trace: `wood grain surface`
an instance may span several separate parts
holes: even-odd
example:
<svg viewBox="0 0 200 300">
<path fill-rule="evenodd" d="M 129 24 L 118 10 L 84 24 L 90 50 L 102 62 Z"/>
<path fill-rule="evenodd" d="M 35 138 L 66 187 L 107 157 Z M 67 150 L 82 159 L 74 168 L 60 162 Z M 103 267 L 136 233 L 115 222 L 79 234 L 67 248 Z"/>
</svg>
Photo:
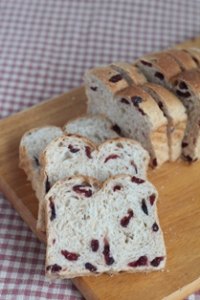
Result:
<svg viewBox="0 0 200 300">
<path fill-rule="evenodd" d="M 200 289 L 200 162 L 191 165 L 181 162 L 174 163 L 166 163 L 159 170 L 153 171 L 149 171 L 149 179 L 154 183 L 160 194 L 158 208 L 160 218 L 160 222 L 163 229 L 167 248 L 168 259 L 165 271 L 146 274 L 122 274 L 111 277 L 107 275 L 103 275 L 98 277 L 91 277 L 77 278 L 73 280 L 74 284 L 78 287 L 87 300 L 139 300 L 182 299 L 196 290 Z M 36 232 L 36 220 L 38 204 L 30 185 L 26 180 L 24 172 L 18 168 L 18 148 L 20 139 L 24 132 L 31 128 L 49 124 L 54 125 L 62 125 L 68 120 L 84 113 L 86 109 L 86 99 L 83 87 L 77 89 L 12 116 L 0 121 L 0 188 L 21 216 L 40 240 L 45 242 L 45 237 Z M 193 40 L 186 43 L 187 46 L 200 46 L 200 39 Z"/>
</svg>

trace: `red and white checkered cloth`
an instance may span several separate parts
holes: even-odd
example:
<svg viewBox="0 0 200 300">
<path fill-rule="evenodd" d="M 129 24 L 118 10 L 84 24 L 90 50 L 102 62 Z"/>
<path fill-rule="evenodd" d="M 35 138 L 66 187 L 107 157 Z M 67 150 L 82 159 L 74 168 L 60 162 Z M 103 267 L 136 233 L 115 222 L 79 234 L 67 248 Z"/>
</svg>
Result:
<svg viewBox="0 0 200 300">
<path fill-rule="evenodd" d="M 158 50 L 188 38 L 200 35 L 200 1 L 190 0 L 163 1 L 155 0 L 108 0 L 33 0 L 0 0 L 0 118 L 4 117 L 59 94 L 81 84 L 84 71 L 90 67 L 119 60 L 131 61 L 146 52 Z M 72 285 L 70 281 L 50 283 L 44 278 L 44 263 L 45 251 L 44 247 L 34 236 L 18 215 L 2 195 L 0 195 L 0 300 L 59 299 L 81 299 L 81 295 Z M 189 297 L 194 300 L 200 299 L 200 293 Z"/>
</svg>

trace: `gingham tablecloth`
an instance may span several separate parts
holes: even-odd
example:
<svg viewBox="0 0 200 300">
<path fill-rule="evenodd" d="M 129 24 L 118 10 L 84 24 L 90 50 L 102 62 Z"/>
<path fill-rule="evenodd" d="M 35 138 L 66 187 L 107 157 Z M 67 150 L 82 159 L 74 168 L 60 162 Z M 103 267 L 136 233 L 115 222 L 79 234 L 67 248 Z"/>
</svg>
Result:
<svg viewBox="0 0 200 300">
<path fill-rule="evenodd" d="M 81 84 L 84 71 L 90 67 L 118 60 L 131 61 L 145 52 L 158 50 L 188 38 L 200 35 L 200 1 L 190 0 L 164 0 L 143 0 L 126 1 L 114 0 L 92 0 L 88 1 L 68 0 L 0 0 L 0 117 L 2 118 L 68 90 Z M 68 299 L 72 300 L 81 299 L 79 292 L 72 286 L 71 281 L 59 281 L 51 284 L 44 276 L 44 267 L 45 247 L 37 240 L 6 199 L 0 194 L 0 300 L 57 299 Z M 194 300 L 200 299 L 200 293 L 189 297 Z"/>
</svg>

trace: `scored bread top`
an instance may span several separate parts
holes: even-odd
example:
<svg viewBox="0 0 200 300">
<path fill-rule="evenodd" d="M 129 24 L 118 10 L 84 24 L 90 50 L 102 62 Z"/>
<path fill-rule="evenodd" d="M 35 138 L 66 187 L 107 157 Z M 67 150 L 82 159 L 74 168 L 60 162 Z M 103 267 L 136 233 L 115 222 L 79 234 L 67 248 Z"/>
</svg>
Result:
<svg viewBox="0 0 200 300">
<path fill-rule="evenodd" d="M 96 91 L 99 87 L 95 86 L 96 82 L 100 82 L 101 86 L 103 83 L 104 88 L 107 88 L 111 93 L 115 93 L 122 89 L 126 88 L 129 85 L 126 80 L 120 73 L 113 69 L 109 66 L 101 66 L 103 67 L 99 67 L 88 70 L 85 74 L 85 81 L 89 83 L 89 87 L 92 91 Z M 94 79 L 94 85 L 93 82 L 92 82 Z"/>
<path fill-rule="evenodd" d="M 136 84 L 142 84 L 146 82 L 147 81 L 145 77 L 139 69 L 134 64 L 118 61 L 120 62 L 115 62 L 111 64 L 111 67 L 118 72 L 126 79 L 129 84 L 129 85 Z"/>
<path fill-rule="evenodd" d="M 177 62 L 168 54 L 164 52 L 158 52 L 160 53 L 155 53 L 145 56 L 141 58 L 136 61 L 136 65 L 142 64 L 143 65 L 146 67 L 150 68 L 154 68 L 158 71 L 155 73 L 155 77 L 157 77 L 162 80 L 166 79 L 164 80 L 170 81 L 171 78 L 175 76 L 181 72 L 181 69 Z"/>
<path fill-rule="evenodd" d="M 200 70 L 198 69 L 192 69 L 194 70 L 185 71 L 181 73 L 177 76 L 173 78 L 173 82 L 174 86 L 178 88 L 177 95 L 186 99 L 192 97 L 192 92 L 195 96 L 200 97 Z"/>
<path fill-rule="evenodd" d="M 197 65 L 199 68 L 200 66 L 200 49 L 198 48 L 185 48 L 187 49 L 182 49 L 183 51 L 188 53 Z"/>
<path fill-rule="evenodd" d="M 179 65 L 182 71 L 197 68 L 197 64 L 196 63 L 193 59 L 190 54 L 180 49 L 170 49 L 166 51 L 166 53 L 172 56 L 176 61 Z"/>
<path fill-rule="evenodd" d="M 130 110 L 132 105 L 133 105 L 135 109 L 138 109 L 138 114 L 140 114 L 145 118 L 147 117 L 150 122 L 151 126 L 151 128 L 153 131 L 162 126 L 167 124 L 167 120 L 164 116 L 162 112 L 157 104 L 152 97 L 139 86 L 134 85 L 134 86 L 129 87 L 121 91 L 116 94 L 116 101 L 120 101 L 121 102 L 125 104 L 123 105 L 130 105 Z"/>
<path fill-rule="evenodd" d="M 151 93 L 152 91 L 152 98 L 153 96 L 157 97 L 158 103 L 158 104 L 162 110 L 163 103 L 164 103 L 174 124 L 187 120 L 187 117 L 184 105 L 182 103 L 174 94 L 167 89 L 160 85 L 152 83 L 146 83 L 143 87 L 149 89 L 147 90 Z"/>
</svg>

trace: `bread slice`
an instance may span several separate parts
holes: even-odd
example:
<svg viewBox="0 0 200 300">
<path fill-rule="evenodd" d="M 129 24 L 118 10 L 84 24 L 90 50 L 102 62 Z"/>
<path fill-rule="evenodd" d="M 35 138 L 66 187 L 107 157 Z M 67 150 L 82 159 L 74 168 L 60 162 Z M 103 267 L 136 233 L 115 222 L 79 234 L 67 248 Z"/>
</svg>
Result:
<svg viewBox="0 0 200 300">
<path fill-rule="evenodd" d="M 97 109 L 99 113 L 105 113 L 112 122 L 117 122 L 123 136 L 134 139 L 140 142 L 143 147 L 148 151 L 151 157 L 151 165 L 155 167 L 161 164 L 169 159 L 169 150 L 167 136 L 167 120 L 158 106 L 154 99 L 139 86 L 133 85 L 114 94 L 105 95 L 103 91 L 101 95 L 100 91 L 96 96 L 88 94 L 88 111 L 91 112 Z M 86 84 L 86 90 L 88 90 L 88 86 Z"/>
<path fill-rule="evenodd" d="M 98 275 L 102 273 L 114 274 L 122 271 L 131 272 L 143 272 L 160 270 L 164 268 L 166 260 L 166 251 L 162 231 L 158 219 L 156 206 L 157 196 L 157 192 L 153 185 L 149 182 L 139 178 L 126 175 L 118 175 L 107 180 L 103 185 L 90 177 L 78 176 L 59 181 L 55 184 L 46 196 L 47 242 L 46 267 L 46 274 L 51 278 L 71 278 L 79 276 Z"/>
<path fill-rule="evenodd" d="M 160 84 L 171 89 L 172 87 L 171 82 L 171 78 L 172 78 L 177 75 L 182 71 L 179 64 L 177 62 L 173 57 L 165 52 L 159 52 L 161 53 L 156 53 L 145 56 L 139 59 L 135 62 L 136 66 L 140 69 L 148 80 L 148 81 Z"/>
<path fill-rule="evenodd" d="M 187 52 L 191 57 L 198 67 L 200 67 L 200 49 L 198 48 L 185 48 L 187 49 L 183 49 L 183 51 Z"/>
<path fill-rule="evenodd" d="M 147 92 L 152 96 L 159 106 L 163 113 L 166 117 L 168 121 L 167 129 L 168 135 L 169 153 L 170 161 L 174 161 L 178 159 L 181 155 L 182 151 L 182 147 L 181 146 L 185 131 L 187 120 L 187 116 L 185 108 L 181 101 L 171 92 L 165 88 L 159 85 L 152 83 L 148 83 L 142 86 L 145 90 Z"/>
<path fill-rule="evenodd" d="M 120 128 L 116 125 L 118 124 L 113 124 L 109 119 L 102 115 L 86 115 L 69 121 L 64 125 L 63 130 L 66 134 L 70 133 L 71 134 L 76 134 L 81 135 L 88 138 L 93 142 L 98 145 L 109 139 L 119 137 L 120 133 Z"/>
<path fill-rule="evenodd" d="M 98 147 L 87 139 L 79 136 L 72 135 L 68 136 L 66 135 L 54 140 L 48 145 L 43 154 L 42 162 L 43 166 L 43 177 L 42 184 L 43 186 L 41 199 L 44 198 L 45 195 L 53 185 L 59 180 L 67 176 L 80 175 L 85 175 L 94 177 L 103 182 L 110 176 L 118 174 L 127 174 L 136 175 L 142 178 L 146 178 L 146 174 L 149 161 L 149 154 L 142 148 L 140 144 L 132 140 L 121 138 L 106 141 Z M 39 202 L 39 209 L 37 226 L 38 230 L 45 231 L 44 206 L 44 201 Z"/>
<path fill-rule="evenodd" d="M 53 126 L 44 126 L 46 127 L 35 128 L 30 130 L 25 133 L 21 139 L 20 143 L 19 152 L 19 165 L 25 172 L 29 181 L 31 182 L 33 188 L 36 192 L 38 197 L 40 193 L 40 173 L 41 167 L 40 160 L 40 156 L 42 152 L 51 140 L 62 135 L 63 131 L 59 127 Z"/>
<path fill-rule="evenodd" d="M 109 66 L 121 74 L 123 78 L 125 78 L 129 85 L 135 84 L 137 85 L 145 83 L 147 81 L 145 77 L 139 69 L 133 64 L 123 62 L 119 61 L 120 62 L 115 62 Z"/>
<path fill-rule="evenodd" d="M 198 68 L 193 70 L 183 72 L 177 76 L 174 80 L 174 90 L 178 97 L 181 99 L 187 110 L 188 118 L 188 122 L 185 136 L 183 140 L 182 147 L 183 156 L 186 160 L 190 162 L 195 161 L 200 158 L 200 72 Z"/>
<path fill-rule="evenodd" d="M 125 88 L 129 86 L 129 84 L 125 78 L 120 73 L 109 66 L 103 66 L 86 71 L 84 78 L 86 89 L 86 94 L 88 98 L 89 103 L 91 98 L 92 99 L 96 97 L 104 105 L 106 110 L 107 101 L 104 99 L 106 99 L 113 96 L 112 95 Z M 98 104 L 97 107 L 89 104 L 89 106 L 91 110 L 87 112 L 93 114 L 98 114 L 100 113 L 105 114 L 105 110 L 103 112 L 99 111 Z"/>
<path fill-rule="evenodd" d="M 182 71 L 189 70 L 193 69 L 198 67 L 197 63 L 195 61 L 188 52 L 185 51 L 181 49 L 170 49 L 165 52 L 172 56 L 173 57 L 180 67 Z"/>
</svg>

